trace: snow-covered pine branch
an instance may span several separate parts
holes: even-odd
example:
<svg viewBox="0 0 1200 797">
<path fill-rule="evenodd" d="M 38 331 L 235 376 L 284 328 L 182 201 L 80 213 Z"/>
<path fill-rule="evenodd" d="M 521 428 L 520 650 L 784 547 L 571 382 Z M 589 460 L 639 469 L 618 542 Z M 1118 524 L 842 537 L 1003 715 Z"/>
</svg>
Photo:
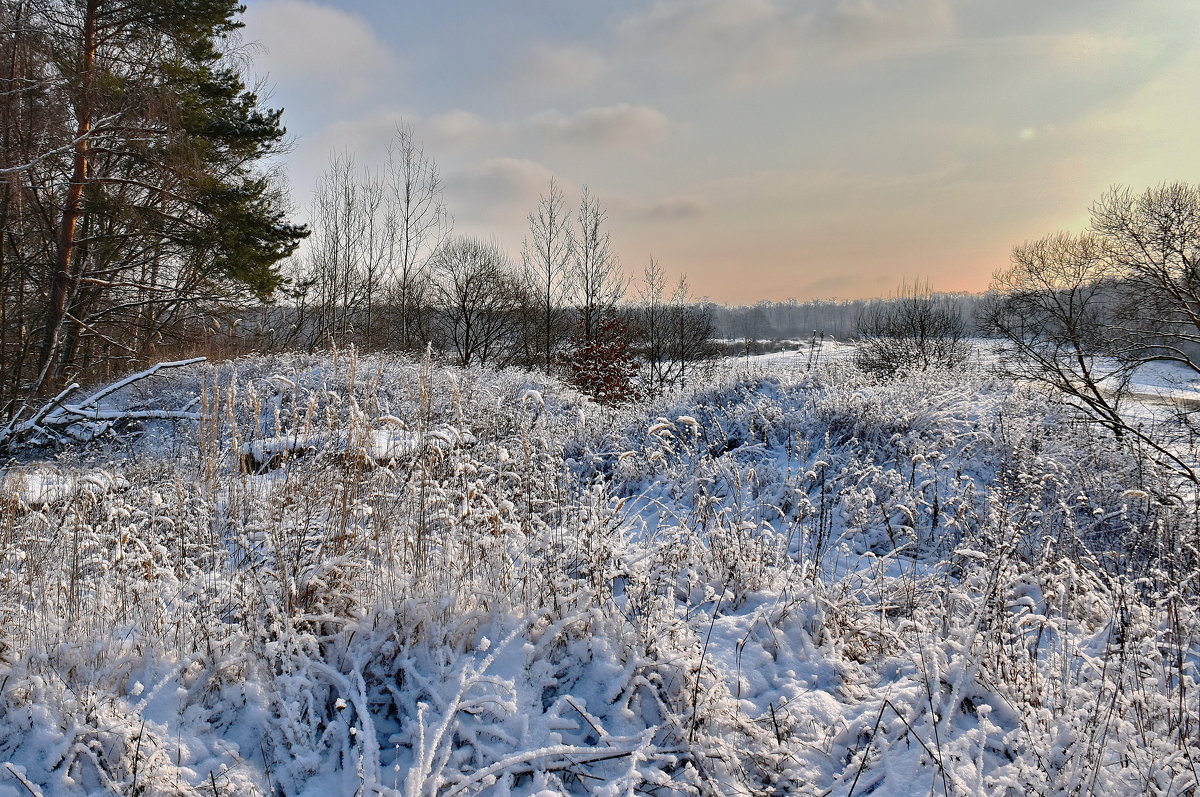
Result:
<svg viewBox="0 0 1200 797">
<path fill-rule="evenodd" d="M 0 168 L 0 176 L 6 176 L 28 171 L 46 159 L 71 151 L 82 142 L 90 140 L 101 134 L 108 132 L 108 124 L 119 117 L 115 114 L 99 119 L 90 130 L 77 136 L 70 141 L 60 146 L 41 153 L 28 162 L 12 166 Z"/>
</svg>

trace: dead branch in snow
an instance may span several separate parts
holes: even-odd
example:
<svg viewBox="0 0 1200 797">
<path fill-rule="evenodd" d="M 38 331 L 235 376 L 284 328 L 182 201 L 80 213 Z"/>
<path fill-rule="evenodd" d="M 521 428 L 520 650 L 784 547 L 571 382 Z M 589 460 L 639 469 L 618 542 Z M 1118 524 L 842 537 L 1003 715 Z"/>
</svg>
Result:
<svg viewBox="0 0 1200 797">
<path fill-rule="evenodd" d="M 126 410 L 98 406 L 102 400 L 131 385 L 153 376 L 162 370 L 190 365 L 205 361 L 203 356 L 184 360 L 158 363 L 144 370 L 121 379 L 100 389 L 78 402 L 66 403 L 67 399 L 81 387 L 76 383 L 70 385 L 38 409 L 26 420 L 21 420 L 25 407 L 17 412 L 7 426 L 0 430 L 0 451 L 39 435 L 59 438 L 73 436 L 65 432 L 69 427 L 82 423 L 105 424 L 105 431 L 118 421 L 143 420 L 199 420 L 200 416 L 194 409 L 199 399 L 193 400 L 180 409 L 150 409 Z"/>
</svg>

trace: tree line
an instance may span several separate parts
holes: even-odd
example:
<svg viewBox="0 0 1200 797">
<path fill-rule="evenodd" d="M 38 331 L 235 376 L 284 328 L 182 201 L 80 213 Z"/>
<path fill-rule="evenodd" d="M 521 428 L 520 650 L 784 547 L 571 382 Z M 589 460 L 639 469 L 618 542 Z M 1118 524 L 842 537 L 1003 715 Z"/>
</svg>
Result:
<svg viewBox="0 0 1200 797">
<path fill-rule="evenodd" d="M 285 267 L 290 278 L 280 300 L 252 322 L 261 346 L 309 348 L 342 345 L 420 352 L 427 347 L 458 366 L 520 367 L 560 376 L 602 400 L 614 402 L 683 385 L 714 352 L 712 311 L 692 298 L 685 276 L 670 286 L 662 267 L 651 258 L 635 291 L 613 249 L 604 203 L 585 186 L 575 204 L 553 178 L 530 212 L 520 254 L 514 257 L 493 240 L 454 233 L 437 164 L 418 141 L 411 125 L 396 130 L 382 165 L 360 166 L 349 152 L 335 155 L 317 183 L 310 214 L 311 240 Z"/>
<path fill-rule="evenodd" d="M 751 353 L 770 346 L 763 345 L 789 341 L 807 341 L 813 333 L 837 340 L 849 340 L 858 334 L 859 318 L 872 307 L 902 299 L 908 289 L 903 285 L 894 297 L 875 299 L 829 299 L 766 301 L 742 305 L 712 305 L 717 337 L 752 348 Z M 985 298 L 980 294 L 958 293 L 938 293 L 940 300 L 965 319 L 971 332 L 976 332 L 972 325 L 977 308 Z"/>
</svg>

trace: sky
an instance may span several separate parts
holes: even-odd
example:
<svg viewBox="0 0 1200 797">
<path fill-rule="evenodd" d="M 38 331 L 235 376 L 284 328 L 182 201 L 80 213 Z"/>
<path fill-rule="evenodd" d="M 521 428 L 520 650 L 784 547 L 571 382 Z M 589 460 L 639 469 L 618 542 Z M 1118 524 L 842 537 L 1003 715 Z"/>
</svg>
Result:
<svg viewBox="0 0 1200 797">
<path fill-rule="evenodd" d="M 531 211 L 554 177 L 574 204 L 584 185 L 606 205 L 613 244 L 628 275 L 639 275 L 652 256 L 672 278 L 685 273 L 694 295 L 721 302 L 883 296 L 914 280 L 944 291 L 984 291 L 1015 245 L 1064 229 L 1082 230 L 1090 204 L 1115 183 L 1142 188 L 1168 181 L 1200 182 L 1200 5 L 1193 0 L 338 0 L 247 0 L 245 39 L 269 105 L 281 108 L 294 144 L 282 163 L 300 217 L 331 157 L 347 151 L 363 166 L 379 167 L 397 125 L 411 125 L 425 150 L 438 163 L 456 232 L 493 238 L 517 258 Z"/>
</svg>

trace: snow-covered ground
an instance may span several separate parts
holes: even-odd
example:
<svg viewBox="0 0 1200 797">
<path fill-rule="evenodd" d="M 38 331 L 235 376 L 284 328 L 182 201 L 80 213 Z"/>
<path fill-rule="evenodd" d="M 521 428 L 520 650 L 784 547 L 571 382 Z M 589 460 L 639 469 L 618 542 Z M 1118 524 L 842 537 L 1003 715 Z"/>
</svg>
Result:
<svg viewBox="0 0 1200 797">
<path fill-rule="evenodd" d="M 145 398 L 164 407 L 199 400 L 200 425 L 148 426 L 121 451 L 7 472 L 0 510 L 0 796 L 108 794 L 628 795 L 1193 794 L 1197 785 L 1200 640 L 1194 510 L 1175 499 L 1175 484 L 1037 393 L 974 370 L 879 383 L 854 371 L 843 347 L 828 344 L 817 358 L 804 350 L 732 362 L 708 383 L 650 404 L 610 410 L 528 374 L 448 370 L 400 359 L 321 355 L 260 358 L 175 372 Z"/>
</svg>

